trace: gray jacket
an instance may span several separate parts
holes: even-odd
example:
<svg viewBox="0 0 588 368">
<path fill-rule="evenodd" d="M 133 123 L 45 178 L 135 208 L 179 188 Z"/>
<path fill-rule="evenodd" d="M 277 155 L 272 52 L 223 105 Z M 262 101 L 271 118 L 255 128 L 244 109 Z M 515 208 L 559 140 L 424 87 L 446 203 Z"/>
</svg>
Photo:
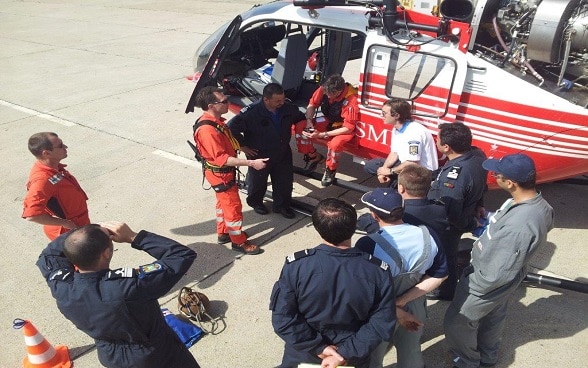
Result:
<svg viewBox="0 0 588 368">
<path fill-rule="evenodd" d="M 514 205 L 512 199 L 507 200 L 502 206 L 489 220 L 489 224 L 486 230 L 474 244 L 472 251 L 472 260 L 473 272 L 469 276 L 469 285 L 470 293 L 477 296 L 483 296 L 487 299 L 493 296 L 499 297 L 504 291 L 517 286 L 525 278 L 527 271 L 527 264 L 539 245 L 545 242 L 549 231 L 553 228 L 554 216 L 553 208 L 547 203 L 540 193 L 532 199 Z"/>
</svg>

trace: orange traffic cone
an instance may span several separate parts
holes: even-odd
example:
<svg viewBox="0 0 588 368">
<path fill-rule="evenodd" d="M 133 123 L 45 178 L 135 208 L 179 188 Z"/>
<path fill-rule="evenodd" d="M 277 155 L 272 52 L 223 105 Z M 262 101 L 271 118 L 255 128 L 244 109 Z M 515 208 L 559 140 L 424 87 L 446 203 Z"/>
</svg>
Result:
<svg viewBox="0 0 588 368">
<path fill-rule="evenodd" d="M 68 368 L 72 367 L 72 363 L 69 357 L 69 352 L 67 346 L 57 346 L 54 348 L 37 330 L 29 320 L 15 319 L 13 323 L 13 328 L 18 329 L 23 328 L 23 332 L 28 356 L 23 359 L 23 368 Z"/>
</svg>

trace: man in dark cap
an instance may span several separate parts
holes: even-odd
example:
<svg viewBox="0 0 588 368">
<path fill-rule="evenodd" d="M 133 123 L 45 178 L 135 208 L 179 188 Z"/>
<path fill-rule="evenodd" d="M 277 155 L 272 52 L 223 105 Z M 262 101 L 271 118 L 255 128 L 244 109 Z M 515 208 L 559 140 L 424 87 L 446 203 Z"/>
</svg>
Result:
<svg viewBox="0 0 588 368">
<path fill-rule="evenodd" d="M 535 189 L 536 171 L 533 160 L 525 154 L 506 155 L 501 159 L 488 159 L 483 162 L 483 167 L 494 176 L 499 187 L 512 195 L 489 219 L 489 224 L 485 231 L 473 246 L 470 265 L 465 269 L 456 289 L 455 297 L 446 312 L 444 323 L 446 339 L 453 361 L 454 367 L 465 368 L 489 367 L 495 365 L 498 359 L 498 347 L 505 321 L 508 300 L 510 296 L 526 276 L 528 262 L 539 246 L 546 242 L 547 234 L 553 227 L 554 214 L 553 209 Z"/>
<path fill-rule="evenodd" d="M 394 279 L 398 320 L 402 320 L 402 314 L 408 312 L 421 322 L 426 319 L 426 293 L 436 289 L 448 276 L 447 264 L 444 252 L 426 226 L 415 226 L 403 222 L 404 208 L 402 196 L 393 188 L 378 188 L 363 195 L 361 200 L 370 210 L 373 217 L 379 224 L 380 230 L 367 236 L 360 238 L 354 247 L 373 255 L 389 264 L 391 273 Z M 421 368 L 425 367 L 419 341 L 423 332 L 422 323 L 416 331 L 405 328 L 402 324 L 397 324 L 394 329 L 393 341 L 397 351 L 398 368 Z M 382 342 L 372 355 L 370 368 L 382 368 L 383 358 L 392 345 Z"/>
</svg>

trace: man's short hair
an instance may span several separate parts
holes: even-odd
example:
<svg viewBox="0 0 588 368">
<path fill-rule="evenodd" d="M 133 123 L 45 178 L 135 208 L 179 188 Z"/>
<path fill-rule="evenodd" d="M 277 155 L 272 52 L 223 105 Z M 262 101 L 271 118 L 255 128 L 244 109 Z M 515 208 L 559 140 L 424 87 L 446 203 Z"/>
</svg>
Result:
<svg viewBox="0 0 588 368">
<path fill-rule="evenodd" d="M 412 119 L 412 112 L 411 114 L 412 106 L 407 100 L 398 98 L 393 98 L 384 102 L 383 106 L 389 106 L 391 109 L 391 114 L 397 113 L 399 116 L 398 120 L 402 122 Z"/>
<path fill-rule="evenodd" d="M 196 97 L 196 105 L 200 107 L 202 110 L 207 111 L 209 105 L 214 103 L 218 101 L 217 97 L 216 97 L 215 93 L 223 93 L 222 89 L 212 86 L 208 86 L 201 89 L 198 93 Z"/>
<path fill-rule="evenodd" d="M 320 201 L 312 214 L 313 225 L 322 238 L 328 242 L 335 245 L 339 244 L 351 238 L 356 228 L 357 216 L 356 210 L 348 203 L 342 200 L 335 198 L 327 198 Z"/>
<path fill-rule="evenodd" d="M 451 149 L 457 153 L 463 153 L 471 150 L 472 140 L 472 134 L 470 129 L 465 124 L 458 122 L 453 123 L 446 123 L 439 125 L 439 131 L 438 138 L 441 145 L 447 144 Z"/>
<path fill-rule="evenodd" d="M 40 132 L 34 134 L 29 138 L 28 143 L 28 148 L 31 153 L 37 158 L 41 157 L 42 151 L 46 150 L 53 151 L 53 144 L 50 139 L 50 137 L 58 137 L 57 133 L 49 132 Z"/>
<path fill-rule="evenodd" d="M 398 176 L 398 184 L 403 186 L 408 194 L 414 197 L 425 198 L 431 186 L 432 176 L 431 171 L 424 167 L 417 165 L 407 165 L 400 173 Z"/>
<path fill-rule="evenodd" d="M 267 98 L 270 99 L 275 95 L 282 95 L 284 94 L 284 90 L 280 84 L 276 83 L 268 83 L 263 89 L 263 98 Z"/>
<path fill-rule="evenodd" d="M 89 224 L 71 231 L 67 236 L 65 240 L 63 251 L 68 260 L 82 270 L 91 269 L 99 263 L 100 256 L 105 249 L 112 245 L 112 242 L 108 235 L 103 231 L 99 225 L 95 224 Z"/>
<path fill-rule="evenodd" d="M 327 94 L 333 94 L 337 92 L 341 93 L 345 87 L 346 83 L 344 79 L 341 75 L 337 74 L 336 74 L 329 76 L 326 80 L 323 85 L 323 89 L 326 95 Z"/>
<path fill-rule="evenodd" d="M 402 207 L 400 208 L 396 208 L 392 210 L 389 214 L 375 210 L 372 210 L 380 219 L 381 220 L 386 223 L 392 223 L 402 219 L 406 210 Z"/>
</svg>

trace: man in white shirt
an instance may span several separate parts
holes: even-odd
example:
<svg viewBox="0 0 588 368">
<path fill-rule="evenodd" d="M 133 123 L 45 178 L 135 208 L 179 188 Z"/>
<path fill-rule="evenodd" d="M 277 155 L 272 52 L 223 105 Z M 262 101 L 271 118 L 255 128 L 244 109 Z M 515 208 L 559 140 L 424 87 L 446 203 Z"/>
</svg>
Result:
<svg viewBox="0 0 588 368">
<path fill-rule="evenodd" d="M 400 99 L 390 99 L 385 102 L 382 107 L 382 113 L 384 124 L 393 126 L 391 151 L 386 159 L 380 158 L 372 159 L 365 164 L 365 171 L 373 175 L 377 175 L 380 183 L 386 183 L 391 181 L 391 178 L 401 172 L 403 168 L 409 165 L 417 164 L 433 171 L 438 168 L 437 152 L 435 143 L 431 133 L 421 124 L 412 120 L 411 110 L 411 106 L 406 100 Z"/>
</svg>

